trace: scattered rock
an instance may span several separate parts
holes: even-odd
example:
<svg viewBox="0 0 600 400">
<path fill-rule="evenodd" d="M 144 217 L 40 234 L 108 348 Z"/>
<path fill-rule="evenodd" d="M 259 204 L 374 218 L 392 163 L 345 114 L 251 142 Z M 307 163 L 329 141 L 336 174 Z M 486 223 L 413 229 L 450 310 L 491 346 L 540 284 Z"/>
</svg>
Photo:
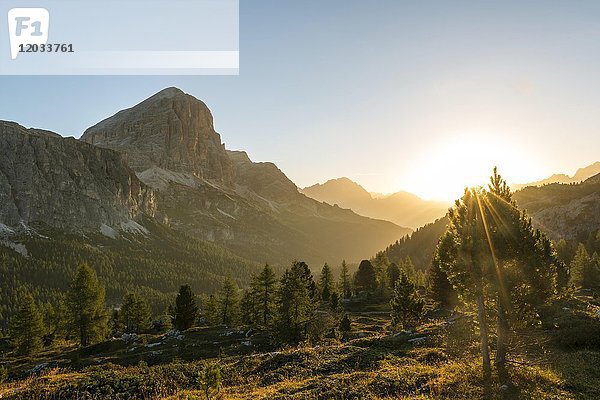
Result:
<svg viewBox="0 0 600 400">
<path fill-rule="evenodd" d="M 138 338 L 137 334 L 133 333 L 130 334 L 126 333 L 121 336 L 120 340 L 127 344 L 133 343 L 134 342 L 138 340 Z"/>
</svg>

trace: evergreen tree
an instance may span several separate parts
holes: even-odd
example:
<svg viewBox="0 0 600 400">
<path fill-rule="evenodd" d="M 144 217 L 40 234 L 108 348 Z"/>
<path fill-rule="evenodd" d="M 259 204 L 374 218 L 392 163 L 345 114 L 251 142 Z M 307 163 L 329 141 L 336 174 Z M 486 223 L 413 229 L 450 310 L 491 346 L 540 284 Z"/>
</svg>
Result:
<svg viewBox="0 0 600 400">
<path fill-rule="evenodd" d="M 350 334 L 352 330 L 351 320 L 348 314 L 344 314 L 344 315 L 340 322 L 340 330 L 342 334 L 342 339 L 347 340 L 350 336 Z"/>
<path fill-rule="evenodd" d="M 321 274 L 319 280 L 319 287 L 321 291 L 321 300 L 326 303 L 329 303 L 331 295 L 334 290 L 334 285 L 333 274 L 330 268 L 326 262 L 322 269 Z"/>
<path fill-rule="evenodd" d="M 408 327 L 417 322 L 422 318 L 425 304 L 418 294 L 414 285 L 404 273 L 402 273 L 396 283 L 390 304 L 391 308 L 392 324 L 404 328 Z"/>
<path fill-rule="evenodd" d="M 427 272 L 427 289 L 428 297 L 444 309 L 454 309 L 458 304 L 458 299 L 457 294 L 449 280 L 446 271 L 449 267 L 449 263 L 457 257 L 453 252 L 453 243 L 450 235 L 444 234 L 438 243 L 438 247 L 434 253 L 430 267 Z"/>
<path fill-rule="evenodd" d="M 342 292 L 343 298 L 347 299 L 351 297 L 352 293 L 351 280 L 347 264 L 344 259 L 341 264 L 340 281 L 340 285 Z"/>
<path fill-rule="evenodd" d="M 132 292 L 127 292 L 123 298 L 123 303 L 119 313 L 119 319 L 126 333 L 139 333 L 150 328 L 152 317 L 150 307 L 147 301 L 139 295 Z"/>
<path fill-rule="evenodd" d="M 204 310 L 204 315 L 209 326 L 213 326 L 219 324 L 219 308 L 217 300 L 215 296 L 211 294 L 206 299 L 203 305 Z"/>
<path fill-rule="evenodd" d="M 393 290 L 395 286 L 396 282 L 400 277 L 401 273 L 401 269 L 396 263 L 392 263 L 388 266 L 387 271 L 387 280 L 388 278 L 389 287 Z"/>
<path fill-rule="evenodd" d="M 570 264 L 576 252 L 573 250 L 573 246 L 563 239 L 560 239 L 556 245 L 556 251 L 558 259 L 567 265 Z"/>
<path fill-rule="evenodd" d="M 368 292 L 372 292 L 377 289 L 377 273 L 371 262 L 368 260 L 362 260 L 354 277 L 354 286 L 358 292 L 363 291 Z"/>
<path fill-rule="evenodd" d="M 42 340 L 44 332 L 43 318 L 31 295 L 27 294 L 23 296 L 18 311 L 11 321 L 10 326 L 10 335 L 12 343 L 16 348 L 18 353 L 24 355 L 30 355 L 35 353 L 42 348 Z"/>
<path fill-rule="evenodd" d="M 68 330 L 68 312 L 64 300 L 61 296 L 55 304 L 50 303 L 46 303 L 43 309 L 43 316 L 45 329 L 44 342 L 45 345 L 50 346 L 58 336 L 64 338 L 66 337 Z"/>
<path fill-rule="evenodd" d="M 272 268 L 267 264 L 266 264 L 260 274 L 256 277 L 252 279 L 251 288 L 251 295 L 256 301 L 259 315 L 257 320 L 255 322 L 262 324 L 264 326 L 268 326 L 274 317 L 275 309 L 277 278 Z"/>
<path fill-rule="evenodd" d="M 260 314 L 259 305 L 256 298 L 253 295 L 251 290 L 246 289 L 243 290 L 240 302 L 240 315 L 241 323 L 245 325 L 252 325 L 257 324 L 260 320 Z"/>
<path fill-rule="evenodd" d="M 387 272 L 390 262 L 385 251 L 381 251 L 376 254 L 376 256 L 370 260 L 376 274 L 376 280 L 377 288 L 383 291 L 388 287 Z"/>
<path fill-rule="evenodd" d="M 335 312 L 336 310 L 337 312 L 340 306 L 339 300 L 340 301 L 339 295 L 337 291 L 333 291 L 330 297 L 329 305 L 331 310 Z"/>
<path fill-rule="evenodd" d="M 172 311 L 174 315 L 172 321 L 175 328 L 180 331 L 184 331 L 193 327 L 198 315 L 198 307 L 197 307 L 194 293 L 189 285 L 182 285 L 176 298 L 175 306 Z"/>
<path fill-rule="evenodd" d="M 104 287 L 100 285 L 95 271 L 89 266 L 84 264 L 79 267 L 71 284 L 67 296 L 67 306 L 69 314 L 70 324 L 78 333 L 80 345 L 86 346 L 104 338 L 108 330 L 108 315 L 104 305 L 105 297 Z"/>
<path fill-rule="evenodd" d="M 594 258 L 590 256 L 583 244 L 579 244 L 577 251 L 570 265 L 570 274 L 571 272 L 570 283 L 576 287 L 591 288 L 600 285 L 600 266 L 595 262 Z"/>
<path fill-rule="evenodd" d="M 314 297 L 311 296 L 311 292 L 315 286 L 311 275 L 307 274 L 307 265 L 303 262 L 294 262 L 291 268 L 286 270 L 281 278 L 278 296 L 278 306 L 277 329 L 278 334 L 281 340 L 285 342 L 297 343 L 306 337 L 307 327 L 311 321 L 315 308 Z"/>
<path fill-rule="evenodd" d="M 416 275 L 416 271 L 413 263 L 410 257 L 411 256 L 406 256 L 405 260 L 401 263 L 401 268 L 402 270 L 409 280 L 415 283 Z"/>
<path fill-rule="evenodd" d="M 239 296 L 237 284 L 229 277 L 227 277 L 224 282 L 218 294 L 219 311 L 221 323 L 227 326 L 234 326 L 238 323 L 239 317 Z"/>
<path fill-rule="evenodd" d="M 559 261 L 549 239 L 538 230 L 534 229 L 527 214 L 518 210 L 507 184 L 494 169 L 488 189 L 466 189 L 464 195 L 449 212 L 448 241 L 454 247 L 453 254 L 445 269 L 451 283 L 465 301 L 473 300 L 477 308 L 484 373 L 486 380 L 491 374 L 486 304 L 495 308 L 497 325 L 496 362 L 502 382 L 507 378 L 505 367 L 510 331 L 510 318 L 533 318 L 545 306 L 555 293 L 562 276 L 566 276 L 564 264 Z"/>
</svg>

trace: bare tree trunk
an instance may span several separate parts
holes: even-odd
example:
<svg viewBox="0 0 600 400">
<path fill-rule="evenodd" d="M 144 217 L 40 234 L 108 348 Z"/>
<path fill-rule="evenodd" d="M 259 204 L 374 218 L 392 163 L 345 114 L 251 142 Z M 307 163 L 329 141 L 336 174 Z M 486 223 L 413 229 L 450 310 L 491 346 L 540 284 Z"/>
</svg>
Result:
<svg viewBox="0 0 600 400">
<path fill-rule="evenodd" d="M 491 367 L 490 356 L 487 321 L 484 301 L 482 293 L 478 293 L 476 297 L 477 308 L 477 312 L 480 334 L 480 344 L 483 364 L 484 380 L 487 381 L 491 378 Z"/>
<path fill-rule="evenodd" d="M 508 349 L 508 344 L 510 332 L 509 322 L 508 321 L 507 309 L 505 301 L 499 293 L 497 308 L 497 346 L 495 358 L 495 365 L 498 371 L 501 384 L 504 384 L 507 378 L 506 367 L 506 357 Z"/>
</svg>

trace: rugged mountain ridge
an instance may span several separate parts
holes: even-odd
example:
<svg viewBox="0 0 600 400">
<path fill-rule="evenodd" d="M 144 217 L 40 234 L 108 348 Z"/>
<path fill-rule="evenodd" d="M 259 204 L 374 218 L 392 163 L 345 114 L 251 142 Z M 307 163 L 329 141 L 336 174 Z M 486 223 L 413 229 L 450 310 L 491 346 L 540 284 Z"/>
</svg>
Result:
<svg viewBox="0 0 600 400">
<path fill-rule="evenodd" d="M 212 115 L 204 103 L 176 88 L 168 88 L 133 107 L 119 112 L 87 130 L 80 140 L 102 147 L 122 152 L 141 180 L 156 190 L 158 200 L 157 217 L 189 235 L 221 245 L 250 260 L 286 264 L 296 257 L 316 264 L 340 259 L 357 260 L 367 256 L 377 249 L 411 231 L 386 221 L 380 221 L 360 216 L 350 211 L 320 203 L 301 194 L 295 184 L 272 163 L 253 163 L 245 152 L 226 150 L 214 128 Z"/>
<path fill-rule="evenodd" d="M 450 204 L 441 202 L 426 201 L 413 194 L 406 192 L 398 192 L 390 195 L 374 197 L 361 186 L 346 177 L 330 180 L 322 184 L 316 184 L 305 188 L 300 191 L 313 199 L 331 204 L 336 204 L 344 208 L 348 208 L 359 214 L 373 218 L 387 220 L 402 226 L 406 226 L 415 229 L 444 216 Z"/>
<path fill-rule="evenodd" d="M 143 214 L 153 216 L 156 209 L 154 192 L 141 182 L 127 165 L 119 153 L 87 144 L 71 138 L 63 138 L 55 133 L 38 129 L 27 129 L 13 122 L 0 121 L 0 223 L 9 227 L 20 226 L 48 226 L 73 231 L 99 231 L 102 225 L 118 229 L 128 225 L 130 221 Z"/>
</svg>

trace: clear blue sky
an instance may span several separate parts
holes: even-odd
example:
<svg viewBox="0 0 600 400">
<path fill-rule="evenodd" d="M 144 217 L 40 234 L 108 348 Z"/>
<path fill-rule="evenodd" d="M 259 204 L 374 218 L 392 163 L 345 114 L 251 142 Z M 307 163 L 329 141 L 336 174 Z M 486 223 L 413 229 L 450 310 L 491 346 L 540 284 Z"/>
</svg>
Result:
<svg viewBox="0 0 600 400">
<path fill-rule="evenodd" d="M 460 192 L 463 184 L 478 183 L 494 163 L 513 181 L 528 181 L 556 172 L 571 172 L 600 158 L 600 1 L 490 1 L 312 0 L 240 0 L 240 76 L 158 77 L 0 77 L 0 119 L 14 120 L 26 126 L 46 128 L 68 136 L 79 136 L 87 127 L 125 107 L 129 107 L 165 87 L 174 85 L 206 102 L 214 114 L 216 128 L 229 149 L 245 149 L 255 161 L 274 161 L 299 187 L 345 175 L 374 191 L 388 192 L 405 189 L 429 198 L 449 198 Z"/>
</svg>

